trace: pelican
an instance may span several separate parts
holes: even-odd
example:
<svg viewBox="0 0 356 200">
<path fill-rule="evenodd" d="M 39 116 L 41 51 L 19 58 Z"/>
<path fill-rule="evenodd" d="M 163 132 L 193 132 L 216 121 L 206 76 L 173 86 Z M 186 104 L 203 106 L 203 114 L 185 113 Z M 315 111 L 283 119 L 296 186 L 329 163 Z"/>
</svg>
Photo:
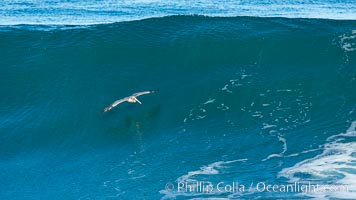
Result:
<svg viewBox="0 0 356 200">
<path fill-rule="evenodd" d="M 144 92 L 139 92 L 135 93 L 130 96 L 117 100 L 105 108 L 104 108 L 103 112 L 107 112 L 109 111 L 116 106 L 124 102 L 135 103 L 143 104 L 136 98 L 139 96 L 147 94 L 154 93 L 154 91 L 142 91 Z"/>
</svg>

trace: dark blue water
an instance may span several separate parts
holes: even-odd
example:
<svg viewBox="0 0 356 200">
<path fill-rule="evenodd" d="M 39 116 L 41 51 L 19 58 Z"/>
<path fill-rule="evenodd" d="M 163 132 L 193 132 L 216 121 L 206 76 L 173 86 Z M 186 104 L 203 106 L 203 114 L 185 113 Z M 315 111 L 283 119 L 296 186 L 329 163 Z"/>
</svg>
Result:
<svg viewBox="0 0 356 200">
<path fill-rule="evenodd" d="M 239 17 L 173 16 L 110 24 L 86 26 L 64 26 L 28 25 L 4 26 L 0 28 L 0 199 L 161 199 L 224 198 L 235 199 L 273 198 L 298 199 L 311 197 L 333 199 L 355 199 L 355 194 L 356 104 L 356 22 L 351 20 Z M 260 191 L 256 184 L 261 183 L 278 185 L 295 184 L 348 185 L 349 191 L 328 191 L 313 193 Z M 155 89 L 156 93 L 138 97 L 143 104 L 122 104 L 107 113 L 102 113 L 103 108 L 115 100 L 136 92 Z M 237 182 L 247 188 L 243 191 L 219 191 L 217 185 L 222 182 L 221 186 L 232 185 Z M 206 193 L 193 186 L 196 182 L 214 186 L 214 190 Z M 188 184 L 193 190 L 186 190 Z"/>
</svg>

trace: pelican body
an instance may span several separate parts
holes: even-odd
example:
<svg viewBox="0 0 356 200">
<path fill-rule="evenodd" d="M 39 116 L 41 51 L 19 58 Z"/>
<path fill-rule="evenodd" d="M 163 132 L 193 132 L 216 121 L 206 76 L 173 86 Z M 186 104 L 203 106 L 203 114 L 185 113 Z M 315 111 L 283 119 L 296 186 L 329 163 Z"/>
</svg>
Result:
<svg viewBox="0 0 356 200">
<path fill-rule="evenodd" d="M 154 93 L 154 91 L 145 91 L 141 92 L 135 93 L 128 97 L 127 97 L 117 100 L 105 108 L 104 108 L 103 112 L 107 112 L 109 111 L 116 106 L 124 102 L 135 103 L 143 104 L 141 103 L 143 102 L 141 102 L 136 98 L 139 96 L 146 94 Z"/>
</svg>

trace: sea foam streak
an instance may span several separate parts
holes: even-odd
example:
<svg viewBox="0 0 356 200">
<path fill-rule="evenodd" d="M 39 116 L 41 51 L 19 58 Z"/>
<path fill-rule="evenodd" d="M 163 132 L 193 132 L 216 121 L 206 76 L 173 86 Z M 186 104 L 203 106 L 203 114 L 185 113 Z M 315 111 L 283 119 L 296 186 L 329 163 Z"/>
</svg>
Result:
<svg viewBox="0 0 356 200">
<path fill-rule="evenodd" d="M 313 158 L 302 161 L 289 168 L 283 169 L 278 176 L 287 178 L 292 182 L 307 182 L 309 181 L 323 184 L 327 183 L 330 184 L 330 182 L 335 185 L 346 185 L 348 188 L 348 192 L 329 192 L 306 194 L 313 197 L 322 198 L 333 198 L 356 199 L 356 161 L 355 156 L 356 142 L 352 141 L 346 141 L 351 139 L 354 140 L 356 136 L 356 121 L 354 121 L 345 133 L 332 136 L 328 138 L 329 143 L 324 145 L 324 151 L 319 155 Z M 306 175 L 310 178 L 301 178 L 300 175 Z"/>
<path fill-rule="evenodd" d="M 224 161 L 219 161 L 206 165 L 203 166 L 198 170 L 188 172 L 187 174 L 177 178 L 176 182 L 179 183 L 192 183 L 201 181 L 203 180 L 196 180 L 195 177 L 198 176 L 206 176 L 219 175 L 221 169 L 228 167 L 227 165 L 232 164 L 238 162 L 245 162 L 249 159 L 236 159 L 238 160 Z M 199 196 L 203 194 L 201 193 L 190 193 L 171 191 L 169 192 L 165 190 L 161 190 L 160 193 L 166 195 L 161 199 L 170 199 L 175 198 L 178 196 Z M 214 193 L 215 192 L 211 192 L 208 194 L 213 195 Z M 209 183 L 209 181 L 204 181 L 205 183 Z"/>
</svg>

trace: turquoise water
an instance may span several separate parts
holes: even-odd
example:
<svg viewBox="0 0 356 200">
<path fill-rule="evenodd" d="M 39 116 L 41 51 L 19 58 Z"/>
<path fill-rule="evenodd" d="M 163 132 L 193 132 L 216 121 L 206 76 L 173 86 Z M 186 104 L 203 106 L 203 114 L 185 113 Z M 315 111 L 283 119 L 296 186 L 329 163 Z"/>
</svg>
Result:
<svg viewBox="0 0 356 200">
<path fill-rule="evenodd" d="M 355 199 L 355 177 L 356 63 L 356 21 L 348 20 L 242 17 L 170 16 L 133 21 L 78 27 L 69 26 L 21 25 L 0 27 L 0 150 L 0 199 L 161 199 L 224 198 L 236 199 L 273 198 L 299 199 L 312 197 L 332 199 Z M 258 182 L 274 184 L 302 183 L 348 185 L 350 190 L 345 192 L 302 193 L 298 192 L 261 192 L 256 189 L 242 192 L 214 191 L 208 193 L 193 191 L 178 191 L 178 183 L 194 183 L 199 181 L 216 185 L 220 182 L 227 184 L 234 182 L 254 188 Z M 157 93 L 140 97 L 143 104 L 122 104 L 107 113 L 102 113 L 102 109 L 115 100 L 136 92 L 156 88 Z"/>
</svg>

